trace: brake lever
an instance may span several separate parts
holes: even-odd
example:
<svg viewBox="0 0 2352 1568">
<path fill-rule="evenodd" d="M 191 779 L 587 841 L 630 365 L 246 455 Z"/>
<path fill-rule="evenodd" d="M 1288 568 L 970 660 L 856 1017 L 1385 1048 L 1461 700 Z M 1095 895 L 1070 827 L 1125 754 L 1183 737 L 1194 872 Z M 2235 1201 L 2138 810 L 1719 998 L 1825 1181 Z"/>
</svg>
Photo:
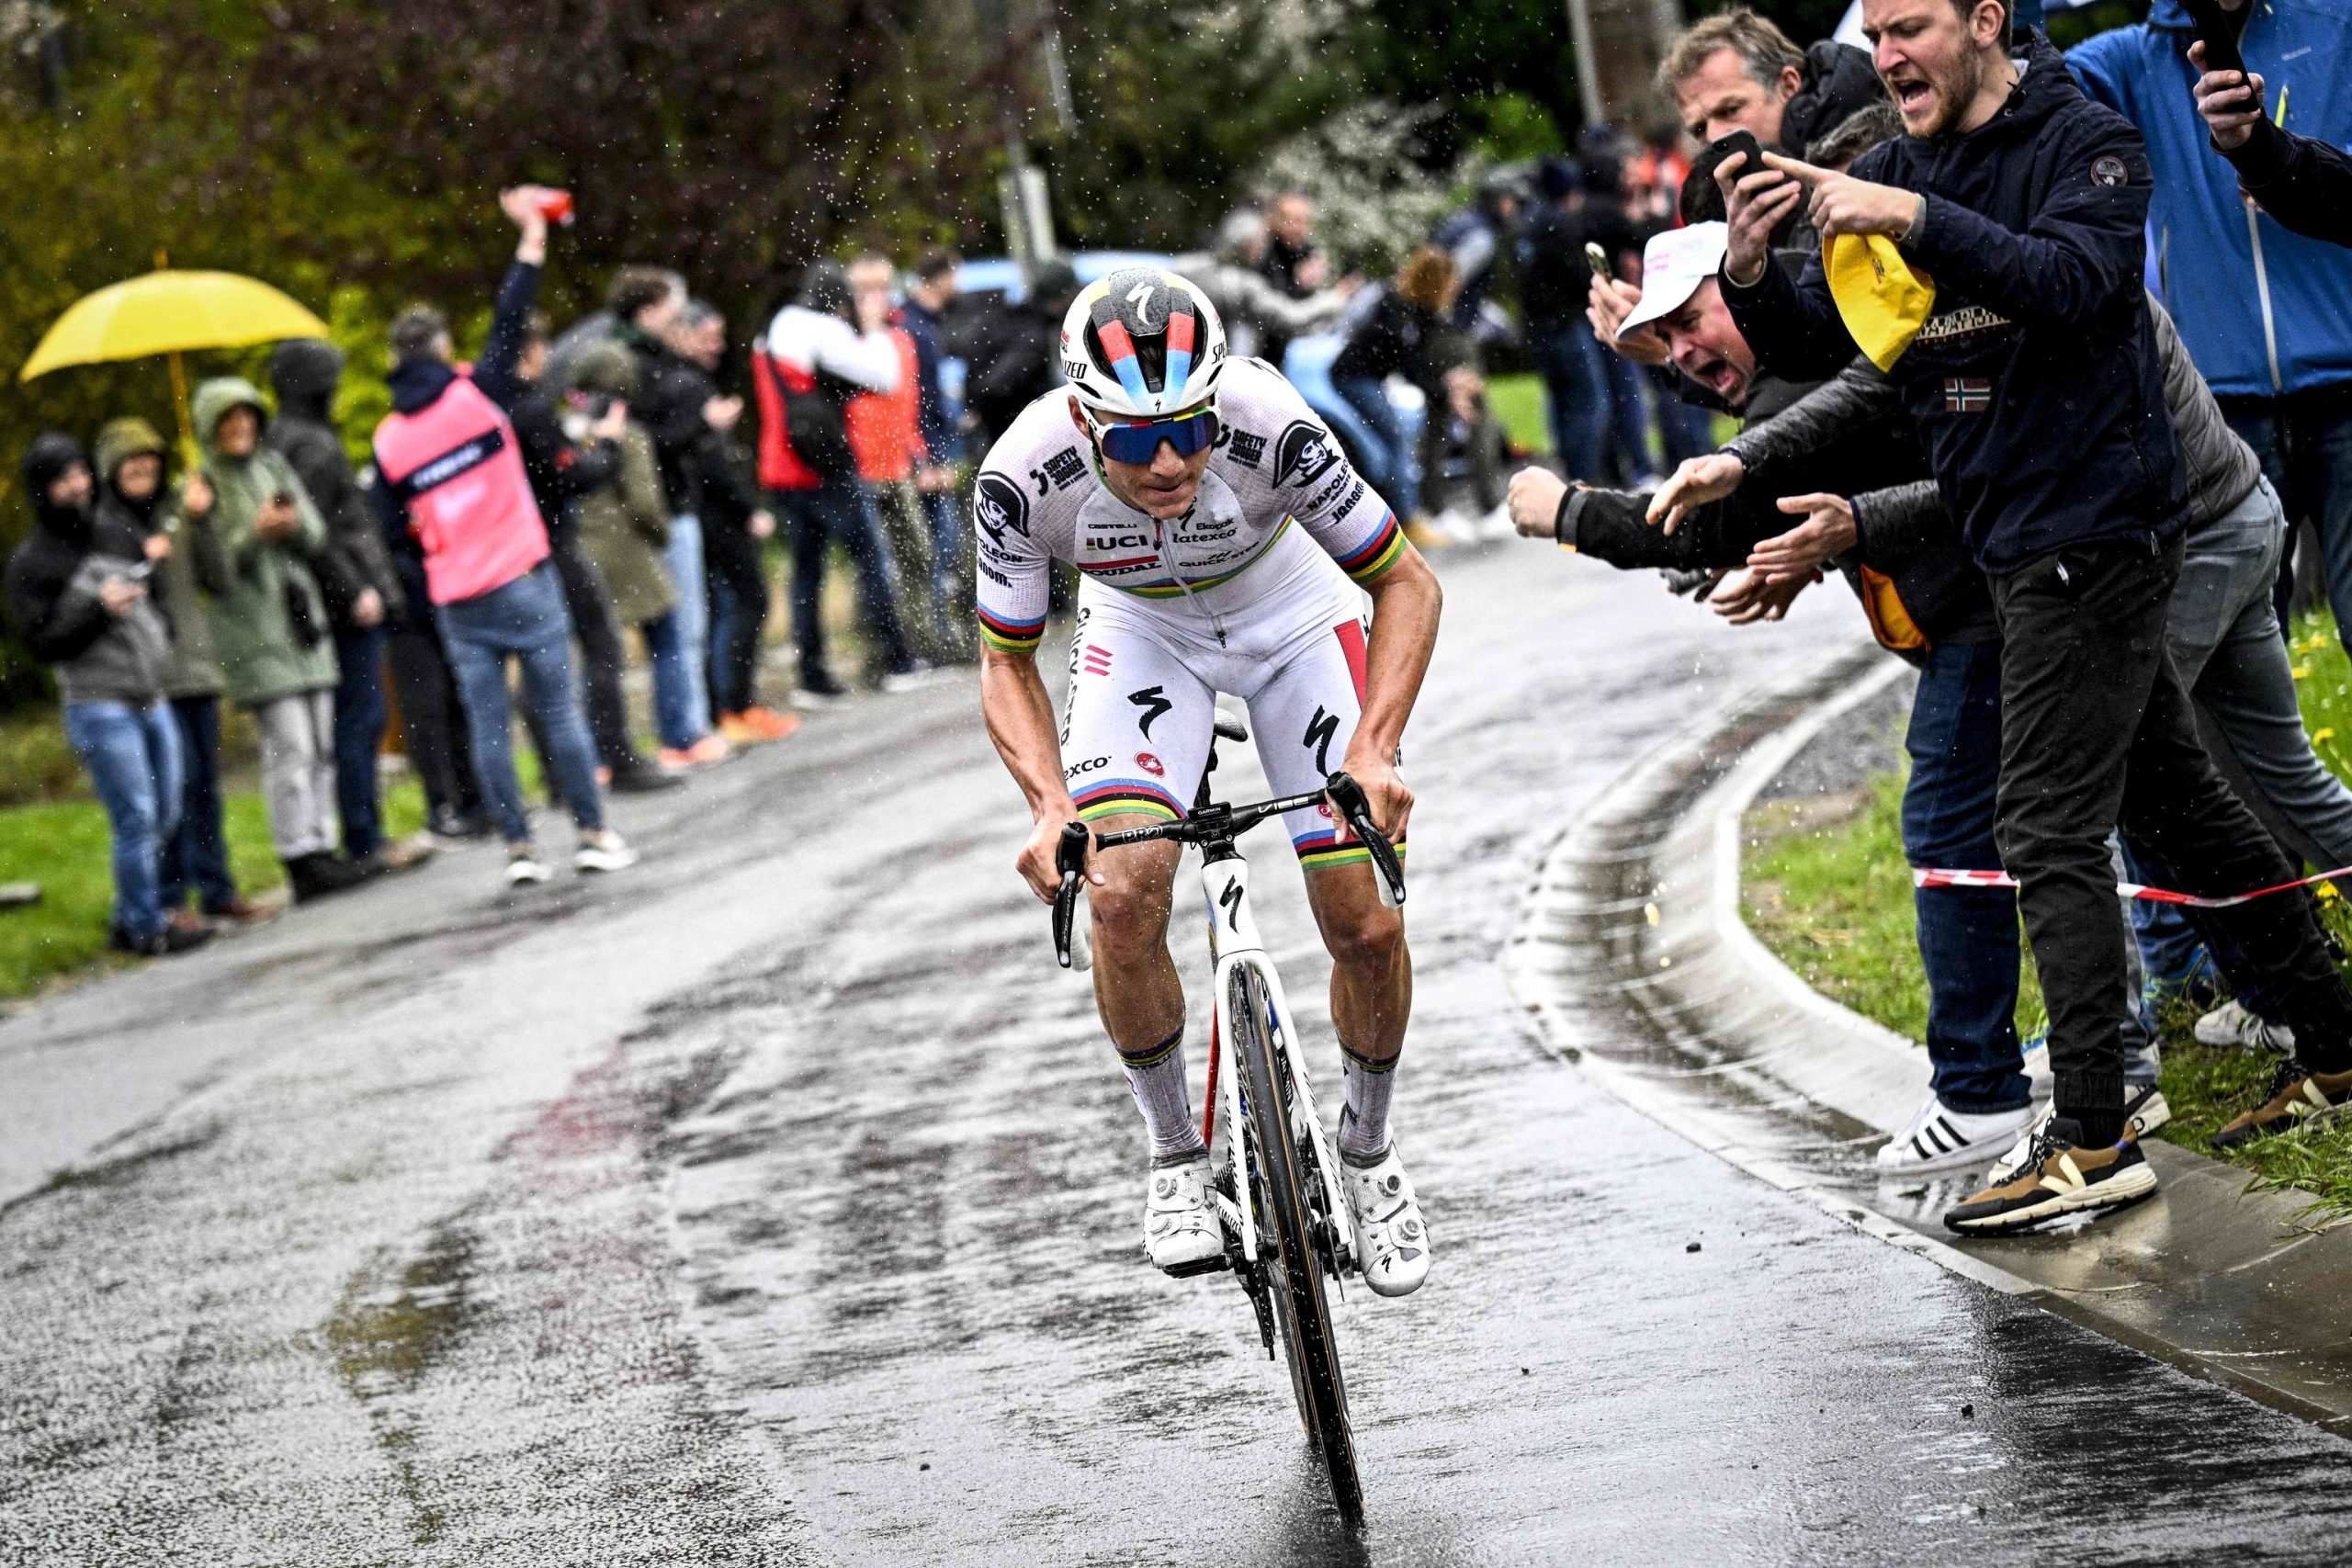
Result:
<svg viewBox="0 0 2352 1568">
<path fill-rule="evenodd" d="M 1376 873 L 1375 889 L 1384 908 L 1399 909 L 1405 901 L 1406 892 L 1401 863 L 1393 846 L 1375 826 L 1370 813 L 1368 800 L 1361 785 L 1344 772 L 1330 774 L 1327 782 L 1327 794 L 1338 804 L 1353 834 L 1366 848 Z"/>
<path fill-rule="evenodd" d="M 1053 931 L 1057 961 L 1063 969 L 1083 972 L 1091 968 L 1091 940 L 1087 929 L 1076 921 L 1079 895 L 1083 886 L 1091 831 L 1082 822 L 1066 823 L 1057 846 L 1057 866 L 1061 877 L 1053 909 Z"/>
</svg>

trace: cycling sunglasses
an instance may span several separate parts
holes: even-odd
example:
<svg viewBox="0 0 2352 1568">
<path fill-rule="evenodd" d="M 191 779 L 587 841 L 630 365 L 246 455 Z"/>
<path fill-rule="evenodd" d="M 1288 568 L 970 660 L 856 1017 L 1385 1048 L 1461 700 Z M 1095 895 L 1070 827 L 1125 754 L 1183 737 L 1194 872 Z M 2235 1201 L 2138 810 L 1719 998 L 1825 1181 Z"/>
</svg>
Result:
<svg viewBox="0 0 2352 1568">
<path fill-rule="evenodd" d="M 1090 410 L 1086 415 L 1105 456 L 1114 461 L 1136 466 L 1149 465 L 1162 442 L 1171 443 L 1178 457 L 1189 457 L 1213 444 L 1220 429 L 1215 410 L 1204 407 L 1181 415 L 1133 422 L 1098 421 Z"/>
</svg>

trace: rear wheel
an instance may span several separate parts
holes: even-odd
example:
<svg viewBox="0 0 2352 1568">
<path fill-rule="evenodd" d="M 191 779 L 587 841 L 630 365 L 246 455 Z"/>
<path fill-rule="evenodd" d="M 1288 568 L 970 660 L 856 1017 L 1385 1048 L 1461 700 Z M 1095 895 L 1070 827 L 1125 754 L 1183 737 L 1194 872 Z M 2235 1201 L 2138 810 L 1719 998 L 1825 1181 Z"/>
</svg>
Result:
<svg viewBox="0 0 2352 1568">
<path fill-rule="evenodd" d="M 1327 1300 L 1316 1236 L 1317 1209 L 1308 1192 L 1317 1176 L 1302 1159 L 1288 1074 L 1274 1057 L 1265 990 L 1259 976 L 1244 964 L 1234 970 L 1229 1000 L 1233 1030 L 1230 1043 L 1245 1093 L 1243 1111 L 1254 1178 L 1262 1201 L 1261 1212 L 1271 1219 L 1279 1255 L 1269 1268 L 1269 1283 L 1303 1425 L 1327 1466 L 1339 1512 L 1351 1527 L 1362 1521 L 1362 1495 L 1332 1320 Z"/>
</svg>

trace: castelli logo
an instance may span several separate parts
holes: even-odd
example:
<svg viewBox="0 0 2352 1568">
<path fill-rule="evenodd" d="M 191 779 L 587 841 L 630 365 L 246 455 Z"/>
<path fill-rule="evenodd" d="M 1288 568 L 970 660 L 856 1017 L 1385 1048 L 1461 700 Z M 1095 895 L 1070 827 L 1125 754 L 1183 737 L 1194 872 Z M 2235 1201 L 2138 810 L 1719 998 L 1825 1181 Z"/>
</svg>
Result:
<svg viewBox="0 0 2352 1568">
<path fill-rule="evenodd" d="M 1147 752 L 1138 752 L 1136 756 L 1136 764 L 1147 773 L 1155 777 L 1164 777 L 1165 773 L 1164 764 L 1153 754 Z"/>
</svg>

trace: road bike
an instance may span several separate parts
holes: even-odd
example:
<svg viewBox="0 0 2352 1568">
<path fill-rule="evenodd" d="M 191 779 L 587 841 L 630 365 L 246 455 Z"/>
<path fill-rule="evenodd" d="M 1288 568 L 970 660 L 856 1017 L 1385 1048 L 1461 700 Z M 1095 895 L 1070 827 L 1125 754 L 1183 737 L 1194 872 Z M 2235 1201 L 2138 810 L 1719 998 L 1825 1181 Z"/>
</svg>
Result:
<svg viewBox="0 0 2352 1568">
<path fill-rule="evenodd" d="M 1261 940 L 1249 906 L 1249 865 L 1235 840 L 1265 818 L 1330 803 L 1368 851 L 1382 903 L 1394 909 L 1405 899 L 1401 863 L 1374 823 L 1363 788 L 1344 773 L 1329 774 L 1325 791 L 1233 807 L 1212 800 L 1208 775 L 1217 766 L 1214 741 L 1191 815 L 1179 820 L 1092 836 L 1080 822 L 1066 826 L 1057 852 L 1060 881 L 1052 920 L 1057 959 L 1064 968 L 1088 968 L 1085 935 L 1076 918 L 1090 835 L 1097 852 L 1156 840 L 1197 846 L 1203 852 L 1202 883 L 1214 967 L 1214 1007 L 1203 1134 L 1215 1155 L 1221 1044 L 1230 1043 L 1235 1067 L 1224 1076 L 1226 1142 L 1212 1184 L 1224 1228 L 1225 1251 L 1190 1272 L 1232 1271 L 1250 1303 L 1270 1360 L 1279 1328 L 1302 1426 L 1328 1472 L 1338 1511 L 1351 1527 L 1362 1524 L 1363 1497 L 1326 1279 L 1336 1290 L 1357 1265 L 1354 1226 L 1340 1184 L 1336 1150 L 1323 1130 L 1295 1043 L 1298 1038 L 1281 980 Z M 1237 743 L 1249 739 L 1241 725 L 1220 716 L 1215 733 Z"/>
</svg>

